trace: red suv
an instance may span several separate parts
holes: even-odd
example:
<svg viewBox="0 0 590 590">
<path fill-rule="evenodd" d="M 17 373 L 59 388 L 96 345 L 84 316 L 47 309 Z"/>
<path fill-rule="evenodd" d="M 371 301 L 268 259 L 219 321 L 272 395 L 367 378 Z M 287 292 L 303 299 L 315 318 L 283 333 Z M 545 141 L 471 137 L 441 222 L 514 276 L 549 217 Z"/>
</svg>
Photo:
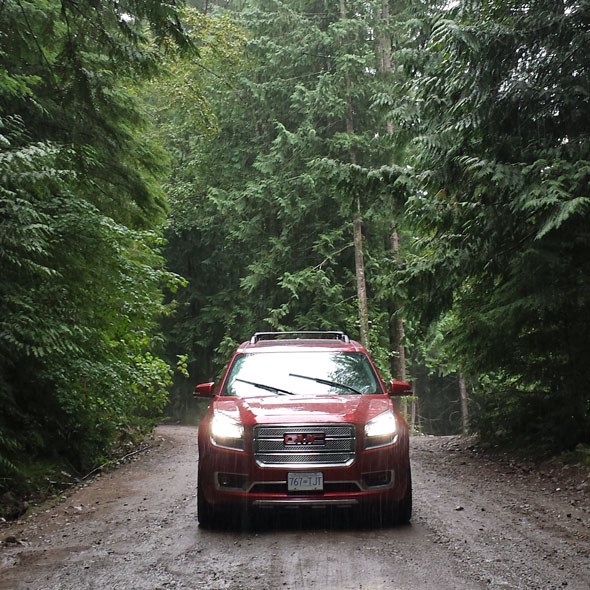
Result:
<svg viewBox="0 0 590 590">
<path fill-rule="evenodd" d="M 343 332 L 257 333 L 235 352 L 218 386 L 213 382 L 196 385 L 195 398 L 213 398 L 199 427 L 198 516 L 201 526 L 213 526 L 231 514 L 256 508 L 344 507 L 360 509 L 386 523 L 405 523 L 411 519 L 412 499 L 408 425 L 389 396 L 408 395 L 410 387 L 403 381 L 391 381 L 387 388 L 367 351 L 357 342 L 350 340 Z"/>
</svg>

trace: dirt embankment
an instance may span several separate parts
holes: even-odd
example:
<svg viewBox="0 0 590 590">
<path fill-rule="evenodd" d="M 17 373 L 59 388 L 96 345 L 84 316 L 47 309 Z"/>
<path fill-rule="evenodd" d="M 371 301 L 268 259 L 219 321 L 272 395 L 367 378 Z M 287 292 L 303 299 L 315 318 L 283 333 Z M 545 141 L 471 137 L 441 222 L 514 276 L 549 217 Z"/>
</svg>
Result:
<svg viewBox="0 0 590 590">
<path fill-rule="evenodd" d="M 411 526 L 394 528 L 355 527 L 345 513 L 312 513 L 273 518 L 268 526 L 246 529 L 211 531 L 199 529 L 196 518 L 196 428 L 164 425 L 157 430 L 153 446 L 116 470 L 105 473 L 32 516 L 0 528 L 0 590 L 133 589 L 286 590 L 390 590 L 559 589 L 590 590 L 590 473 L 581 469 L 548 464 L 543 466 L 492 459 L 472 448 L 458 437 L 422 437 L 411 440 L 416 510 Z"/>
</svg>

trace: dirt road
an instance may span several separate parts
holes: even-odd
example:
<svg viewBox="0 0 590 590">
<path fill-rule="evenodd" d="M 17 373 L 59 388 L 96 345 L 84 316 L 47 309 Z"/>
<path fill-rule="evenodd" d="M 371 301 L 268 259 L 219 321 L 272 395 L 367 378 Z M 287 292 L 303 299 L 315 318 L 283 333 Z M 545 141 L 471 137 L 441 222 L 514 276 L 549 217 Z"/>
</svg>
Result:
<svg viewBox="0 0 590 590">
<path fill-rule="evenodd" d="M 196 428 L 164 425 L 156 431 L 154 445 L 131 462 L 103 475 L 37 514 L 0 529 L 0 589 L 69 590 L 93 589 L 158 590 L 170 589 L 255 590 L 402 590 L 549 589 L 590 590 L 590 473 L 577 469 L 492 461 L 476 453 L 457 437 L 423 437 L 411 439 L 416 512 L 411 525 L 398 528 L 356 528 L 341 515 L 279 518 L 266 526 L 237 531 L 211 531 L 198 528 L 196 517 Z"/>
</svg>

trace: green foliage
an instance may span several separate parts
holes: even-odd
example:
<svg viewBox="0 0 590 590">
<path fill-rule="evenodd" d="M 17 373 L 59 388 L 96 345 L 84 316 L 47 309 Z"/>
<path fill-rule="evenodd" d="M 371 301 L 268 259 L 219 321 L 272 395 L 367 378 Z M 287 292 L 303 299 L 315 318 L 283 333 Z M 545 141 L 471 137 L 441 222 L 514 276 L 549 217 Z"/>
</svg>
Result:
<svg viewBox="0 0 590 590">
<path fill-rule="evenodd" d="M 1 275 L 0 298 L 0 490 L 27 491 L 29 464 L 68 463 L 76 470 L 86 469 L 114 445 L 117 433 L 141 419 L 153 419 L 165 405 L 172 369 L 160 357 L 163 347 L 158 322 L 166 310 L 163 290 L 174 290 L 183 281 L 164 269 L 159 233 L 166 206 L 158 178 L 163 174 L 158 148 L 146 140 L 145 123 L 135 95 L 136 85 L 158 72 L 164 53 L 195 51 L 179 23 L 176 3 L 155 1 L 101 2 L 85 3 L 51 0 L 6 0 L 0 8 L 0 250 Z"/>
<path fill-rule="evenodd" d="M 166 119 L 176 121 L 166 141 L 179 153 L 169 185 L 173 200 L 168 236 L 170 268 L 189 279 L 189 287 L 181 294 L 178 314 L 170 327 L 173 352 L 191 350 L 189 367 L 195 379 L 213 379 L 237 343 L 259 329 L 343 329 L 358 335 L 357 309 L 352 236 L 353 203 L 361 194 L 366 222 L 366 249 L 374 306 L 371 311 L 375 329 L 374 349 L 388 371 L 388 314 L 394 287 L 387 280 L 392 258 L 388 240 L 393 204 L 403 199 L 405 186 L 398 184 L 392 197 L 391 187 L 400 177 L 400 167 L 392 165 L 392 145 L 383 139 L 387 131 L 388 91 L 382 76 L 375 75 L 378 61 L 376 41 L 366 34 L 372 26 L 386 26 L 377 18 L 374 3 L 347 3 L 349 18 L 342 18 L 336 4 L 317 5 L 313 2 L 246 2 L 232 16 L 243 32 L 232 36 L 243 44 L 218 53 L 222 60 L 207 61 L 207 68 L 178 67 L 179 75 L 171 76 L 169 90 L 188 80 L 201 89 L 205 70 L 212 108 L 205 119 L 214 123 L 200 130 L 188 113 L 197 108 L 200 100 L 165 92 L 161 101 L 171 105 Z M 355 130 L 346 129 L 347 101 L 354 102 Z M 189 129 L 192 122 L 194 133 L 178 133 L 178 129 Z M 351 150 L 357 150 L 356 164 L 351 162 Z M 232 68 L 240 54 L 239 71 Z"/>
<path fill-rule="evenodd" d="M 425 189 L 411 200 L 408 206 L 420 236 L 408 273 L 421 307 L 414 309 L 423 320 L 431 320 L 450 309 L 454 318 L 453 329 L 447 331 L 444 350 L 462 372 L 475 376 L 477 401 L 475 423 L 487 437 L 501 431 L 511 436 L 526 434 L 566 447 L 590 437 L 589 392 L 590 374 L 584 358 L 590 345 L 588 196 L 589 131 L 588 122 L 588 67 L 582 50 L 587 34 L 588 5 L 582 1 L 565 3 L 540 0 L 529 5 L 509 0 L 495 3 L 467 2 L 434 16 L 428 56 L 409 90 L 421 104 L 421 124 L 414 164 Z"/>
<path fill-rule="evenodd" d="M 575 437 L 564 432 L 564 423 L 570 425 L 572 421 L 571 410 L 571 401 L 563 391 L 552 391 L 542 384 L 534 385 L 528 383 L 528 378 L 520 378 L 504 373 L 484 375 L 475 384 L 472 402 L 472 426 L 480 435 L 483 441 L 503 446 L 533 449 L 541 453 L 549 453 L 559 449 L 572 449 L 576 446 Z"/>
<path fill-rule="evenodd" d="M 452 424 L 455 413 L 436 404 L 435 391 L 450 404 L 457 374 L 468 375 L 473 393 L 472 424 L 486 437 L 525 435 L 568 447 L 588 437 L 588 364 L 584 359 L 590 344 L 588 196 L 588 69 L 583 49 L 587 36 L 588 7 L 586 2 L 518 1 L 389 2 L 390 17 L 383 18 L 383 2 L 345 2 L 346 16 L 338 3 L 259 1 L 216 3 L 230 10 L 191 16 L 194 28 L 215 41 L 217 52 L 201 44 L 201 61 L 170 63 L 170 76 L 148 95 L 148 103 L 161 118 L 164 140 L 173 154 L 168 190 L 172 198 L 167 255 L 172 269 L 190 281 L 180 296 L 177 316 L 168 323 L 171 356 L 189 352 L 189 372 L 198 379 L 213 379 L 236 343 L 258 329 L 341 328 L 358 335 L 351 224 L 359 201 L 361 206 L 371 326 L 371 347 L 383 369 L 390 363 L 395 319 L 406 315 L 406 340 L 413 345 L 413 372 L 424 384 L 432 411 Z M 391 242 L 393 221 L 401 239 L 401 257 L 393 255 Z M 553 424 L 552 400 L 560 412 Z"/>
<path fill-rule="evenodd" d="M 52 454 L 65 456 L 79 468 L 92 461 L 120 424 L 143 412 L 155 413 L 164 406 L 171 369 L 151 352 L 159 347 L 153 335 L 163 309 L 161 285 L 179 280 L 163 270 L 163 261 L 154 250 L 153 235 L 132 231 L 100 213 L 94 206 L 68 192 L 68 187 L 75 188 L 74 174 L 55 169 L 55 159 L 60 151 L 46 148 L 20 150 L 9 145 L 0 159 L 0 169 L 5 180 L 0 199 L 2 213 L 1 236 L 4 279 L 1 286 L 0 389 L 4 402 L 1 428 L 10 440 L 18 440 L 27 432 L 27 442 L 21 442 L 16 450 L 25 449 L 33 455 L 51 450 Z M 20 167 L 14 166 L 21 153 L 26 154 Z"/>
</svg>

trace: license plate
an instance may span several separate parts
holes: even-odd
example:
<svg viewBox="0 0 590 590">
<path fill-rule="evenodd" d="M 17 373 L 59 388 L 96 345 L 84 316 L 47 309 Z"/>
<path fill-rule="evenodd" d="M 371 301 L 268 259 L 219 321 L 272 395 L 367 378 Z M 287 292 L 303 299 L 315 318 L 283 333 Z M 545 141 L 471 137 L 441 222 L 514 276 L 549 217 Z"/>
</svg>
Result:
<svg viewBox="0 0 590 590">
<path fill-rule="evenodd" d="M 288 491 L 292 492 L 303 491 L 323 491 L 323 472 L 294 472 L 292 473 L 288 473 L 288 479 L 287 483 Z"/>
</svg>

